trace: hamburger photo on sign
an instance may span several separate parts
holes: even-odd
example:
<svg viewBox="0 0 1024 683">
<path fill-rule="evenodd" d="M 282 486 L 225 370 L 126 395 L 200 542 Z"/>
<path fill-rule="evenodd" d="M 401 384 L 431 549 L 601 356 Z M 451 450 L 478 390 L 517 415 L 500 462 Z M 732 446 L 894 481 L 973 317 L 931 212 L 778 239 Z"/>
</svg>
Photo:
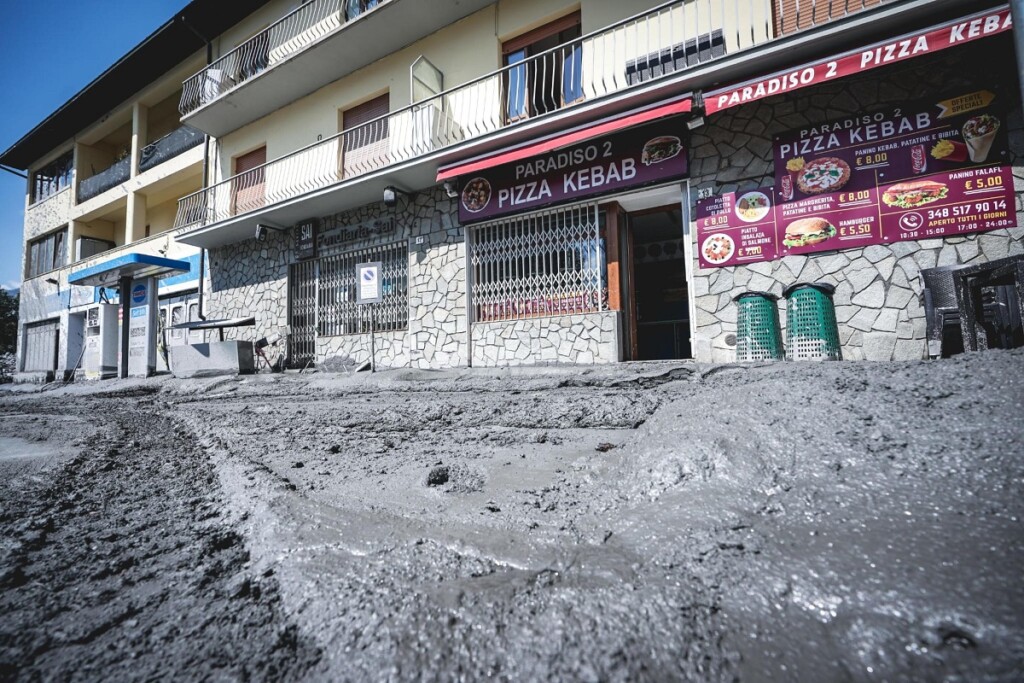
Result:
<svg viewBox="0 0 1024 683">
<path fill-rule="evenodd" d="M 791 222 L 786 228 L 783 243 L 786 247 L 795 248 L 809 247 L 823 243 L 836 235 L 836 228 L 826 219 L 819 217 L 808 217 Z"/>
</svg>

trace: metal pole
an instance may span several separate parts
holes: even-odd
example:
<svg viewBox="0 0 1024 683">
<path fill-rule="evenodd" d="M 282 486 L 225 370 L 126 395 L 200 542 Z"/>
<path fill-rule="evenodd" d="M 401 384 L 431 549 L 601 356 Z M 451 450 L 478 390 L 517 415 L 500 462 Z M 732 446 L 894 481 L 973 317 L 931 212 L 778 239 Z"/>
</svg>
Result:
<svg viewBox="0 0 1024 683">
<path fill-rule="evenodd" d="M 128 377 L 129 348 L 131 293 L 130 292 L 132 280 L 132 276 L 121 276 L 120 282 L 121 326 L 121 352 L 119 377 L 123 379 Z"/>
<path fill-rule="evenodd" d="M 369 303 L 370 315 L 371 360 L 371 373 L 375 373 L 375 335 L 374 312 L 374 305 Z"/>
<path fill-rule="evenodd" d="M 1013 36 L 1016 55 L 1016 59 L 1021 98 L 1024 99 L 1024 0 L 1010 0 L 1009 4 L 1013 26 Z"/>
</svg>

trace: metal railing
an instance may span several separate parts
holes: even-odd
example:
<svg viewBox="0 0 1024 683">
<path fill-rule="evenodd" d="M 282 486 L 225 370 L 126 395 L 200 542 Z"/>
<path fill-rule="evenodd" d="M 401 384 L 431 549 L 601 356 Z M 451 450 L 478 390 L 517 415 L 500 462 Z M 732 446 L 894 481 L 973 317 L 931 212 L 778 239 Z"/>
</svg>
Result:
<svg viewBox="0 0 1024 683">
<path fill-rule="evenodd" d="M 601 237 L 597 203 L 591 203 L 488 222 L 472 229 L 469 259 L 473 272 L 472 297 L 475 322 L 486 322 L 595 312 L 607 309 L 607 279 L 603 241 Z"/>
<path fill-rule="evenodd" d="M 128 180 L 131 174 L 131 156 L 126 156 L 116 162 L 106 169 L 80 182 L 77 195 L 77 202 L 81 203 L 93 198 L 114 187 Z"/>
<path fill-rule="evenodd" d="M 183 153 L 188 150 L 197 146 L 203 142 L 204 134 L 191 126 L 183 125 L 146 146 L 140 151 L 139 172 L 148 170 Z"/>
<path fill-rule="evenodd" d="M 180 199 L 175 227 L 182 228 L 215 223 L 437 151 L 467 139 L 473 139 L 539 116 L 618 92 L 776 39 L 776 26 L 804 30 L 806 21 L 826 22 L 890 0 L 837 0 L 828 15 L 804 12 L 828 0 L 766 0 L 676 0 L 525 59 L 411 105 L 295 151 Z M 785 11 L 804 18 L 787 23 Z"/>
<path fill-rule="evenodd" d="M 216 99 L 232 88 L 251 79 L 263 71 L 342 27 L 357 16 L 389 0 L 377 0 L 371 3 L 355 3 L 342 0 L 313 0 L 302 5 L 184 81 L 179 110 L 183 117 Z"/>
</svg>

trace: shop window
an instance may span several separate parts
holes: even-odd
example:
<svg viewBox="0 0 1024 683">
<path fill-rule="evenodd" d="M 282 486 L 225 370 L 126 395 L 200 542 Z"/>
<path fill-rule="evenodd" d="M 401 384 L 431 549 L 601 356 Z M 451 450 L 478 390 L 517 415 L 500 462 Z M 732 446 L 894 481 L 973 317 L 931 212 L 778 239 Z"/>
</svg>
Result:
<svg viewBox="0 0 1024 683">
<path fill-rule="evenodd" d="M 408 328 L 408 249 L 406 241 L 386 245 L 354 250 L 335 255 L 321 257 L 318 262 L 318 288 L 316 316 L 319 336 L 330 336 L 369 333 L 371 322 L 369 311 L 357 304 L 356 287 L 356 267 L 358 263 L 381 262 L 382 302 L 373 305 L 373 329 L 378 332 L 402 330 Z"/>
<path fill-rule="evenodd" d="M 349 21 L 370 10 L 381 4 L 382 0 L 346 0 L 345 5 L 346 19 Z"/>
<path fill-rule="evenodd" d="M 582 45 L 577 39 L 581 37 L 580 13 L 576 12 L 563 18 L 505 42 L 502 47 L 504 65 L 511 67 L 504 72 L 505 113 L 508 120 L 512 121 L 553 111 L 582 99 Z"/>
<path fill-rule="evenodd" d="M 264 146 L 245 154 L 241 155 L 234 160 L 234 173 L 231 183 L 231 207 L 232 215 L 246 212 L 260 208 L 264 205 L 265 193 L 265 179 L 266 147 Z"/>
<path fill-rule="evenodd" d="M 607 309 L 607 264 L 602 221 L 596 204 L 586 204 L 546 211 L 480 225 L 472 230 L 471 259 L 473 278 L 472 294 L 476 321 L 481 322 L 595 312 Z"/>
<path fill-rule="evenodd" d="M 50 163 L 36 171 L 32 174 L 31 193 L 31 202 L 35 203 L 54 195 L 70 186 L 73 173 L 73 152 L 69 151 Z"/>
<path fill-rule="evenodd" d="M 379 167 L 383 164 L 388 152 L 389 112 L 389 94 L 386 93 L 364 103 L 343 111 L 341 115 L 341 125 L 343 132 L 340 152 L 342 157 L 341 164 L 343 177 L 361 174 Z"/>
<path fill-rule="evenodd" d="M 61 267 L 66 264 L 66 245 L 67 229 L 63 228 L 58 231 L 32 241 L 28 245 L 27 266 L 26 278 L 31 278 Z"/>
</svg>

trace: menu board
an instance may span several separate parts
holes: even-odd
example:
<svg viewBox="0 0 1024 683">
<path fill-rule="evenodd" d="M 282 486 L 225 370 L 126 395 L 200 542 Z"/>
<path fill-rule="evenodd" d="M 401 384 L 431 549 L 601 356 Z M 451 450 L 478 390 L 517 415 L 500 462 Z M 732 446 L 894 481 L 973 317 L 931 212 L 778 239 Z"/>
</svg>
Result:
<svg viewBox="0 0 1024 683">
<path fill-rule="evenodd" d="M 699 260 L 702 267 L 722 267 L 801 254 L 909 240 L 941 237 L 1016 226 L 1013 178 L 1009 161 L 1005 106 L 996 94 L 987 90 L 962 94 L 945 100 L 904 106 L 788 132 L 774 141 L 776 187 L 714 197 L 697 204 Z"/>
</svg>

